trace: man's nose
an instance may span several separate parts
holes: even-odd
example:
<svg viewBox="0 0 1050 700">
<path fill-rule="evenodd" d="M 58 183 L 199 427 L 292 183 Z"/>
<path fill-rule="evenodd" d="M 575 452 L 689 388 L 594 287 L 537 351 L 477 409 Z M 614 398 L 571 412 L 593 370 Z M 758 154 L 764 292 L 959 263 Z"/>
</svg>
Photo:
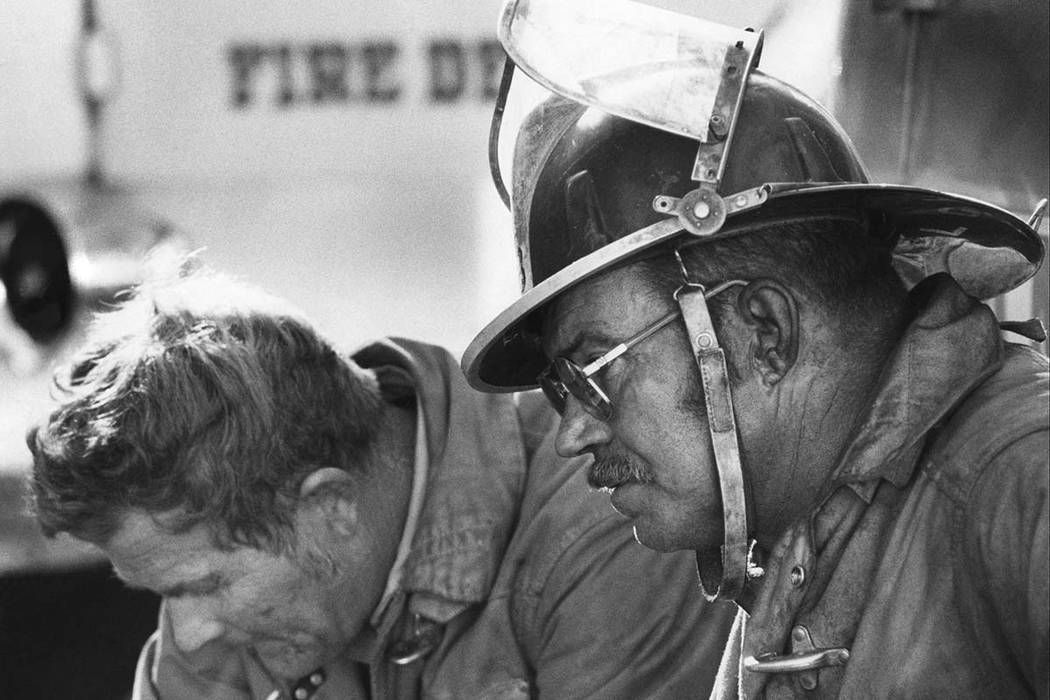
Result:
<svg viewBox="0 0 1050 700">
<path fill-rule="evenodd" d="M 225 627 L 212 610 L 212 605 L 204 598 L 188 596 L 177 598 L 166 598 L 165 604 L 175 643 L 182 652 L 189 653 L 199 650 L 210 642 L 215 641 L 223 637 L 225 633 Z"/>
<path fill-rule="evenodd" d="M 567 401 L 558 429 L 555 446 L 559 455 L 568 458 L 591 452 L 592 447 L 609 441 L 611 433 L 608 424 L 596 418 L 585 409 L 580 401 L 570 396 Z"/>
</svg>

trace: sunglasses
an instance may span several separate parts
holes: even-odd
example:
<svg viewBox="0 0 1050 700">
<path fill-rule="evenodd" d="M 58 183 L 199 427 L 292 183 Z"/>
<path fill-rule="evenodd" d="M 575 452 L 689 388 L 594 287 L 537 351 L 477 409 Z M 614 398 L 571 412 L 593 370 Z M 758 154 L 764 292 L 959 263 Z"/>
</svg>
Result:
<svg viewBox="0 0 1050 700">
<path fill-rule="evenodd" d="M 656 322 L 628 340 L 617 345 L 582 368 L 567 357 L 557 357 L 538 377 L 538 382 L 545 395 L 559 414 L 563 413 L 569 394 L 580 400 L 587 411 L 604 422 L 612 416 L 612 405 L 609 398 L 593 379 L 594 375 L 601 371 L 632 347 L 642 342 L 669 324 L 681 315 L 679 309 L 669 313 Z"/>
<path fill-rule="evenodd" d="M 655 334 L 681 316 L 681 309 L 670 312 L 637 334 L 619 344 L 589 363 L 582 367 L 564 356 L 557 357 L 537 377 L 538 384 L 548 400 L 559 414 L 563 414 L 570 395 L 576 398 L 586 410 L 601 421 L 607 421 L 611 418 L 613 409 L 612 402 L 604 391 L 592 378 L 629 350 Z M 747 284 L 741 280 L 732 280 L 719 285 L 704 293 L 704 298 L 710 298 L 733 286 Z"/>
</svg>

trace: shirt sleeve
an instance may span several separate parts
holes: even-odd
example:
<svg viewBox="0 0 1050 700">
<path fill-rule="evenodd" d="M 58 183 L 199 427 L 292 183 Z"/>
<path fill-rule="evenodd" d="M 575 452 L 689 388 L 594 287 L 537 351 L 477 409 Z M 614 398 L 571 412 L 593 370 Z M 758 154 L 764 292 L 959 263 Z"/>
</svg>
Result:
<svg viewBox="0 0 1050 700">
<path fill-rule="evenodd" d="M 696 579 L 695 560 L 691 552 L 660 554 L 637 543 L 626 520 L 612 512 L 565 550 L 542 590 L 538 592 L 525 643 L 536 672 L 535 682 L 540 698 L 584 699 L 708 697 L 736 608 L 727 603 L 711 604 L 703 598 Z"/>
<path fill-rule="evenodd" d="M 1040 698 L 1050 698 L 1050 642 L 1047 635 L 1050 622 L 1050 545 L 1048 541 L 1048 481 L 1050 454 L 1050 434 L 1045 430 L 1021 438 L 993 459 L 974 490 L 969 515 L 969 547 L 975 571 L 986 581 L 984 603 L 998 622 L 997 626 L 1006 645 L 1011 667 L 1020 670 L 1033 692 Z"/>
</svg>

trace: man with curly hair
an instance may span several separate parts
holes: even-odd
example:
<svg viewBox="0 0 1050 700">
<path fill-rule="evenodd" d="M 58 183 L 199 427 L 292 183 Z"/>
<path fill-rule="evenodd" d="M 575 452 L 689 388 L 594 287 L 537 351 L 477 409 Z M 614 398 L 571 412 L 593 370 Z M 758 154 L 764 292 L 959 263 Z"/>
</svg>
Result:
<svg viewBox="0 0 1050 700">
<path fill-rule="evenodd" d="M 439 348 L 405 340 L 381 340 L 349 356 L 338 353 L 304 318 L 277 299 L 213 273 L 198 273 L 169 283 L 143 287 L 116 310 L 101 315 L 62 381 L 61 405 L 27 438 L 34 457 L 32 480 L 38 519 L 47 535 L 64 532 L 99 546 L 128 585 L 152 590 L 164 597 L 158 630 L 141 653 L 135 698 L 191 699 L 482 697 L 634 698 L 679 696 L 709 689 L 732 612 L 706 605 L 693 592 L 691 559 L 662 557 L 633 542 L 630 528 L 582 483 L 580 463 L 556 458 L 552 446 L 555 415 L 531 396 L 497 397 L 469 390 L 452 358 Z"/>
</svg>

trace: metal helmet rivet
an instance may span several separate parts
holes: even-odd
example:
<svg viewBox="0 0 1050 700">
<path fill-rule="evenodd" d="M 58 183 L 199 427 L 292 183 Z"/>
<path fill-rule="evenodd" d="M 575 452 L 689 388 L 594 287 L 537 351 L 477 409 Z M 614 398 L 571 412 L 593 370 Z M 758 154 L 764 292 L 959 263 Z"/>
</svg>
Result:
<svg viewBox="0 0 1050 700">
<path fill-rule="evenodd" d="M 727 119 L 722 114 L 715 114 L 710 118 L 709 125 L 710 132 L 719 140 L 723 140 L 728 136 L 729 126 Z"/>
</svg>

